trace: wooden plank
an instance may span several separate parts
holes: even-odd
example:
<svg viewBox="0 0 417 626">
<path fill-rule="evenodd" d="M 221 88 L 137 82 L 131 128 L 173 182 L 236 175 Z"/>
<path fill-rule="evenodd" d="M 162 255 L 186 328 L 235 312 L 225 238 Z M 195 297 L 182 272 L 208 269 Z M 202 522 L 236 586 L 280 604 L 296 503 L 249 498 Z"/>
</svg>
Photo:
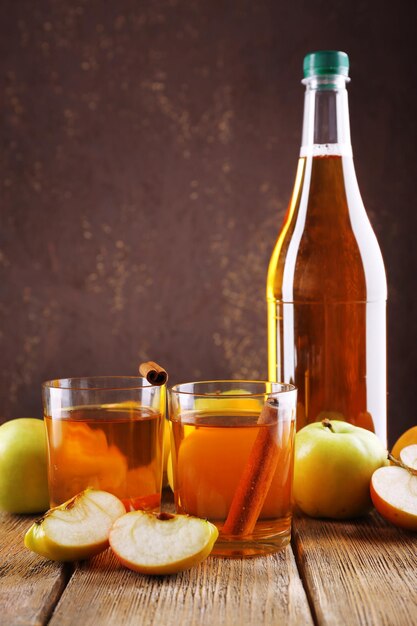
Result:
<svg viewBox="0 0 417 626">
<path fill-rule="evenodd" d="M 262 626 L 280 624 L 309 626 L 313 624 L 306 596 L 296 568 L 294 557 L 290 547 L 281 552 L 265 558 L 231 560 L 210 558 L 197 567 L 177 575 L 161 577 L 142 576 L 121 567 L 110 550 L 94 558 L 90 563 L 80 564 L 74 573 L 57 606 L 49 626 L 93 626 L 99 625 L 136 626 L 178 626 L 182 624 L 204 626 Z"/>
<path fill-rule="evenodd" d="M 26 516 L 14 516 L 0 513 L 0 626 L 41 626 L 47 623 L 48 619 L 62 592 L 67 580 L 66 569 L 62 564 L 50 562 L 43 559 L 26 549 L 23 544 L 24 534 L 31 524 L 34 518 Z"/>
<path fill-rule="evenodd" d="M 331 522 L 297 517 L 294 523 L 293 546 L 299 570 L 304 582 L 317 623 L 321 626 L 347 625 L 352 626 L 417 626 L 417 535 L 397 529 L 386 523 L 376 512 L 362 520 L 349 522 Z"/>
</svg>

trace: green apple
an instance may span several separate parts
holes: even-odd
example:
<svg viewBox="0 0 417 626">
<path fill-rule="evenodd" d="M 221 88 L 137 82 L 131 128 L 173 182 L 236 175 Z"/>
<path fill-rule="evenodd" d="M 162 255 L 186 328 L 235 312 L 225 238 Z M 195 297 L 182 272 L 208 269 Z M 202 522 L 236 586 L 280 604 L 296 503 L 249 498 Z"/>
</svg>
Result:
<svg viewBox="0 0 417 626">
<path fill-rule="evenodd" d="M 388 464 L 387 451 L 377 436 L 372 432 L 343 421 L 325 420 L 307 425 L 296 434 L 294 476 L 294 499 L 299 508 L 309 516 L 339 519 L 355 517 L 366 514 L 372 506 L 370 495 L 370 483 L 373 472 L 380 467 Z"/>
<path fill-rule="evenodd" d="M 7 422 L 0 426 L 0 509 L 12 513 L 34 513 L 43 512 L 49 508 L 49 502 L 47 471 L 47 449 L 45 428 L 42 420 L 31 418 L 19 418 Z"/>
</svg>

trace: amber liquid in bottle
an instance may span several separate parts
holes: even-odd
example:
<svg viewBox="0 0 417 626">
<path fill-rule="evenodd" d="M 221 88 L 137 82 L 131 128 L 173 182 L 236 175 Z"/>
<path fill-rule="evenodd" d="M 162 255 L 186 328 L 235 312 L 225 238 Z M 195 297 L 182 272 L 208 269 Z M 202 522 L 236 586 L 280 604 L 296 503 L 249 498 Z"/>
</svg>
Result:
<svg viewBox="0 0 417 626">
<path fill-rule="evenodd" d="M 307 96 L 316 99 L 314 115 L 306 115 L 304 124 L 315 124 L 310 134 L 304 129 L 304 146 L 301 152 L 293 194 L 282 229 L 271 258 L 267 282 L 269 376 L 271 380 L 294 383 L 298 388 L 297 429 L 324 418 L 341 419 L 373 431 L 386 443 L 386 281 L 381 253 L 361 200 L 350 150 L 349 126 L 346 94 L 340 103 L 335 88 L 333 95 L 328 90 L 318 102 L 316 92 Z M 332 143 L 314 141 L 315 135 L 322 132 Z M 343 132 L 343 116 L 347 117 L 343 142 L 337 134 Z M 320 122 L 324 119 L 325 130 L 320 132 Z"/>
</svg>

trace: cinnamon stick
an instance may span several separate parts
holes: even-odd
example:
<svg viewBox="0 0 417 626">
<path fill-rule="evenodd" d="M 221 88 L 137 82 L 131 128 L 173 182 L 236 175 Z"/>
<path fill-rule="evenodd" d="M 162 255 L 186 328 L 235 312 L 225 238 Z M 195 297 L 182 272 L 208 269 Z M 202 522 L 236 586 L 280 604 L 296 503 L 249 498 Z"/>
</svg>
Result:
<svg viewBox="0 0 417 626">
<path fill-rule="evenodd" d="M 151 361 L 140 363 L 139 370 L 139 374 L 145 377 L 150 384 L 160 386 L 165 384 L 168 379 L 168 375 L 165 369 L 164 369 L 156 363 Z"/>
<path fill-rule="evenodd" d="M 225 522 L 222 529 L 222 533 L 233 535 L 247 535 L 253 532 L 273 479 L 278 462 L 279 450 L 273 430 L 273 425 L 277 423 L 277 406 L 267 402 L 263 407 L 258 420 L 258 424 L 271 426 L 261 428 L 254 442 L 247 462 L 237 487 Z"/>
</svg>

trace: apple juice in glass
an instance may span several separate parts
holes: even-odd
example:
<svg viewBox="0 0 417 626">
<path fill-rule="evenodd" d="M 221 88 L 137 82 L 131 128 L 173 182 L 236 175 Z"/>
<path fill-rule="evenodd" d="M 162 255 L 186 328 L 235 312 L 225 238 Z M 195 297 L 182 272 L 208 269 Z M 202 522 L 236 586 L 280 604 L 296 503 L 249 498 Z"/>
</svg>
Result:
<svg viewBox="0 0 417 626">
<path fill-rule="evenodd" d="M 51 506 L 59 505 L 88 487 L 109 491 L 123 501 L 127 511 L 136 509 L 157 510 L 160 505 L 163 463 L 163 440 L 166 388 L 152 385 L 140 377 L 94 377 L 66 379 L 49 381 L 43 385 L 44 413 L 47 435 L 49 461 L 48 474 Z"/>
<path fill-rule="evenodd" d="M 219 531 L 219 537 L 212 551 L 212 555 L 233 557 L 265 555 L 277 551 L 290 541 L 292 509 L 293 454 L 295 425 L 296 390 L 294 386 L 256 381 L 207 381 L 176 385 L 170 391 L 170 418 L 172 426 L 172 451 L 175 505 L 178 512 L 205 518 L 216 525 Z"/>
</svg>

